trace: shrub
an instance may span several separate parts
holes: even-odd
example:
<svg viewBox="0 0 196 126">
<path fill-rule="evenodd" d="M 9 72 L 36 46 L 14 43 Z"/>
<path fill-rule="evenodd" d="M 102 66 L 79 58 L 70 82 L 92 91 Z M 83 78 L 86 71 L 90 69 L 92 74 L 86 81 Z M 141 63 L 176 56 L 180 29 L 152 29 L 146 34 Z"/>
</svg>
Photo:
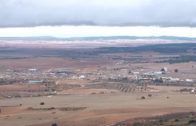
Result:
<svg viewBox="0 0 196 126">
<path fill-rule="evenodd" d="M 59 126 L 55 123 L 54 123 L 50 126 Z"/>
<path fill-rule="evenodd" d="M 90 93 L 93 95 L 94 95 L 97 93 L 95 92 Z"/>
<path fill-rule="evenodd" d="M 106 94 L 105 93 L 104 91 L 102 91 L 98 93 L 102 94 Z"/>
<path fill-rule="evenodd" d="M 187 123 L 192 124 L 196 124 L 196 120 L 189 120 L 189 122 Z"/>
<path fill-rule="evenodd" d="M 46 103 L 42 102 L 41 101 L 40 105 L 44 105 Z"/>
<path fill-rule="evenodd" d="M 180 70 L 176 69 L 174 71 L 175 73 L 179 73 L 177 72 Z"/>
</svg>

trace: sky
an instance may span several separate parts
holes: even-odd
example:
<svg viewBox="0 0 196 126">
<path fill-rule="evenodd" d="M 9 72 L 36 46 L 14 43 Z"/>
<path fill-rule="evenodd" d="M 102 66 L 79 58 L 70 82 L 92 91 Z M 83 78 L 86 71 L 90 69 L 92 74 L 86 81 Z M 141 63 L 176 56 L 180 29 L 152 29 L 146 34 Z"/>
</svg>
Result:
<svg viewBox="0 0 196 126">
<path fill-rule="evenodd" d="M 5 36 L 47 36 L 62 37 L 85 36 L 96 36 L 103 35 L 101 36 L 115 35 L 146 36 L 155 36 L 162 35 L 179 36 L 196 37 L 196 0 L 0 0 L 0 37 Z"/>
</svg>

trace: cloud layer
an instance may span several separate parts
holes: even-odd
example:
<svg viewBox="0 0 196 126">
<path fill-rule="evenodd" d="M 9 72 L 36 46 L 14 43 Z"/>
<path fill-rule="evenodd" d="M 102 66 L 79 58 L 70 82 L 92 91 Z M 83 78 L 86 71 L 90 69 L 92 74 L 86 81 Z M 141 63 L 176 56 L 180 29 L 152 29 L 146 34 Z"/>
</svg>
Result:
<svg viewBox="0 0 196 126">
<path fill-rule="evenodd" d="M 136 26 L 140 25 L 147 26 L 151 25 L 164 26 L 196 26 L 196 0 L 0 0 L 0 27 L 19 27 L 47 25 L 89 25 L 112 26 Z"/>
</svg>

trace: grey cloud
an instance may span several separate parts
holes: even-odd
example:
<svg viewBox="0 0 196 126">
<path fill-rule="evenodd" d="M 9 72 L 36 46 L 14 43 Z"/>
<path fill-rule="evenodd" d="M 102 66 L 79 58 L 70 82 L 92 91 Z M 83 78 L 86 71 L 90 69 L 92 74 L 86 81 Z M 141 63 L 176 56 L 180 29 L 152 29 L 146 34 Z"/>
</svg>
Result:
<svg viewBox="0 0 196 126">
<path fill-rule="evenodd" d="M 0 0 L 0 27 L 32 26 L 49 25 L 93 25 L 116 26 L 124 26 L 147 25 L 170 26 L 196 26 L 196 0 Z"/>
</svg>

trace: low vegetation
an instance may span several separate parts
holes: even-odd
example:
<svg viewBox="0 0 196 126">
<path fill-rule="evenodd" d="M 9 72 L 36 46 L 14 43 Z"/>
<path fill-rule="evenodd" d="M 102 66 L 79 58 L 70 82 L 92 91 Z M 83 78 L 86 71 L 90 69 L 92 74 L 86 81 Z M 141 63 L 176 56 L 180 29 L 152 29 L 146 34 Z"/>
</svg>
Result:
<svg viewBox="0 0 196 126">
<path fill-rule="evenodd" d="M 66 111 L 77 111 L 86 109 L 88 107 L 51 107 L 41 108 L 37 108 L 29 107 L 28 110 L 39 111 L 48 111 L 53 110 Z"/>
<path fill-rule="evenodd" d="M 112 126 L 195 126 L 196 124 L 196 113 L 194 112 L 189 112 L 187 113 L 181 113 L 171 114 L 162 116 L 152 117 L 154 118 L 139 119 L 135 119 L 138 121 L 128 120 L 129 121 L 120 122 Z"/>
</svg>

